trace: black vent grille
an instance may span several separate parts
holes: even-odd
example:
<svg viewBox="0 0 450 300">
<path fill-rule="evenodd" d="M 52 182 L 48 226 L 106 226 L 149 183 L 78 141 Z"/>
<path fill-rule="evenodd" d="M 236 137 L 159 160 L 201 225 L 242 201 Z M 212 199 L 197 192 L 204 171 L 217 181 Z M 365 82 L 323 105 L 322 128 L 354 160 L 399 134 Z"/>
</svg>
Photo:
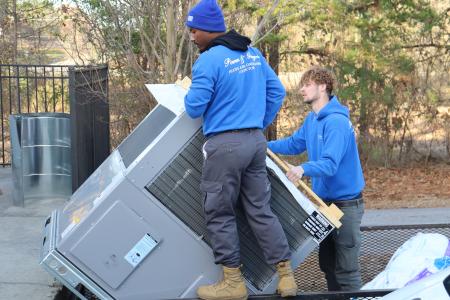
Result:
<svg viewBox="0 0 450 300">
<path fill-rule="evenodd" d="M 203 200 L 202 193 L 199 188 L 200 184 L 203 158 L 201 149 L 205 139 L 200 130 L 186 145 L 182 150 L 169 164 L 147 187 L 148 191 L 198 235 L 208 244 L 210 244 L 207 234 L 206 224 L 204 220 L 202 204 Z M 272 190 L 271 208 L 278 217 L 285 232 L 291 249 L 295 251 L 311 235 L 301 226 L 308 216 L 278 178 L 269 172 Z M 253 234 L 241 209 L 237 208 L 237 218 L 240 240 L 242 269 L 244 277 L 258 289 L 262 291 L 270 282 L 275 272 L 274 267 L 266 264 L 263 254 Z"/>
</svg>

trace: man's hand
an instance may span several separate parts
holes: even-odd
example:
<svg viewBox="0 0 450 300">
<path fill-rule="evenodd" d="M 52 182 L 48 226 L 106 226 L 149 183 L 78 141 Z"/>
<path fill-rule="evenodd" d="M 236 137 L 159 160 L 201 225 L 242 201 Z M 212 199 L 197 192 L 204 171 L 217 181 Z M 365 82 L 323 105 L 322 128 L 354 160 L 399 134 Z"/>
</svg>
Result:
<svg viewBox="0 0 450 300">
<path fill-rule="evenodd" d="M 191 79 L 187 76 L 182 79 L 184 80 L 178 80 L 174 83 L 176 84 L 187 90 L 189 90 L 191 85 Z"/>
<path fill-rule="evenodd" d="M 286 175 L 291 182 L 295 183 L 303 177 L 304 171 L 302 167 L 300 166 L 294 166 L 288 163 L 286 164 L 289 166 L 289 170 L 286 174 Z"/>
</svg>

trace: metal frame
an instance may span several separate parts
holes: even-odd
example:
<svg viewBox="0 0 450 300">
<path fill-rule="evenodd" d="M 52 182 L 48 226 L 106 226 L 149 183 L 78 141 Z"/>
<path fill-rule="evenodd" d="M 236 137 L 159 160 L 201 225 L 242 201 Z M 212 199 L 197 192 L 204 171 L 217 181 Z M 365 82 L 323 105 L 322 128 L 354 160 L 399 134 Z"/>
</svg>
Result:
<svg viewBox="0 0 450 300">
<path fill-rule="evenodd" d="M 450 223 L 438 223 L 436 224 L 416 224 L 394 225 L 385 225 L 367 226 L 363 226 L 361 227 L 361 231 L 368 232 L 373 231 L 384 230 L 388 231 L 389 230 L 422 230 L 433 229 L 450 228 Z"/>
<path fill-rule="evenodd" d="M 345 300 L 356 299 L 360 300 L 367 299 L 377 299 L 388 294 L 394 290 L 371 290 L 369 291 L 350 291 L 328 292 L 306 293 L 302 293 L 294 297 L 290 297 L 289 299 L 296 300 Z M 276 295 L 260 295 L 256 296 L 250 297 L 250 299 L 267 300 L 273 300 L 286 299 Z"/>
</svg>

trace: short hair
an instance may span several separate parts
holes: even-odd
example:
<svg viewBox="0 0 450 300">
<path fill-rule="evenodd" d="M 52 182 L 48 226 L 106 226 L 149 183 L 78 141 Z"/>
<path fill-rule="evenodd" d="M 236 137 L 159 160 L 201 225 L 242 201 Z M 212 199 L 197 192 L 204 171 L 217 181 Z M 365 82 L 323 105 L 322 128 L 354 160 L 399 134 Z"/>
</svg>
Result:
<svg viewBox="0 0 450 300">
<path fill-rule="evenodd" d="M 333 73 L 329 70 L 325 68 L 318 66 L 314 66 L 307 70 L 302 76 L 300 81 L 300 85 L 302 86 L 309 83 L 311 81 L 312 81 L 317 84 L 325 84 L 328 95 L 331 95 L 335 86 L 335 78 Z"/>
</svg>

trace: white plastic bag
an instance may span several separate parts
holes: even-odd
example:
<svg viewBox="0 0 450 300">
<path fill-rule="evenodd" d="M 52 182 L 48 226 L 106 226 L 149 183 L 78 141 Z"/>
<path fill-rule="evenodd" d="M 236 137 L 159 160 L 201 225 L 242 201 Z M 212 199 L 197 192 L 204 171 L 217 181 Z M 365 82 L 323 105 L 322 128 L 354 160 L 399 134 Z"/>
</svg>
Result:
<svg viewBox="0 0 450 300">
<path fill-rule="evenodd" d="M 400 288 L 435 273 L 441 269 L 447 268 L 450 264 L 450 241 L 446 236 L 435 233 L 418 233 L 403 244 L 394 254 L 387 265 L 384 271 L 379 274 L 371 281 L 364 285 L 362 289 L 393 289 Z"/>
</svg>

